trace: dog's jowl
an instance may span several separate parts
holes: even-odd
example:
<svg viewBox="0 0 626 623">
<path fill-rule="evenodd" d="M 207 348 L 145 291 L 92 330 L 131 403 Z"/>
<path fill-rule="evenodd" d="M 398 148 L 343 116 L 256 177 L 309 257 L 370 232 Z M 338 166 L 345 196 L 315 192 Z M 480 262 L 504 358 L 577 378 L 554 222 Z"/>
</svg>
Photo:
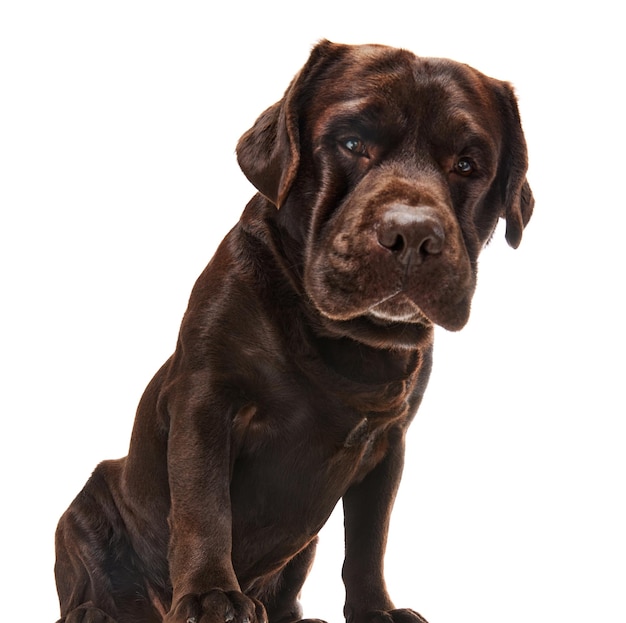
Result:
<svg viewBox="0 0 626 623">
<path fill-rule="evenodd" d="M 382 46 L 350 46 L 321 42 L 278 102 L 266 110 L 241 138 L 237 150 L 240 167 L 258 191 L 195 284 L 174 353 L 156 374 L 140 400 L 127 458 L 101 463 L 58 523 L 56 575 L 63 623 L 289 623 L 302 618 L 298 596 L 314 558 L 317 534 L 341 499 L 345 518 L 345 615 L 349 623 L 417 623 L 425 620 L 412 609 L 396 609 L 387 592 L 382 567 L 389 520 L 403 465 L 405 434 L 424 394 L 430 369 L 434 325 L 458 331 L 467 321 L 476 280 L 477 257 L 501 218 L 506 219 L 506 239 L 517 248 L 534 205 L 526 178 L 527 152 L 512 87 L 455 61 L 417 57 L 409 52 Z"/>
</svg>

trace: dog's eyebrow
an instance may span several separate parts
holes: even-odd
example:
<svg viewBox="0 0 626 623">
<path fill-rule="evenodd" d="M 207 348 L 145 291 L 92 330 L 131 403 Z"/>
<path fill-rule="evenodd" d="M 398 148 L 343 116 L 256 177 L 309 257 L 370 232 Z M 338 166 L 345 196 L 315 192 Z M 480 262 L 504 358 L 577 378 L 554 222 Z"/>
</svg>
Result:
<svg viewBox="0 0 626 623">
<path fill-rule="evenodd" d="M 389 107 L 388 103 L 378 97 L 361 97 L 335 103 L 328 106 L 318 120 L 315 127 L 317 133 L 323 134 L 330 130 L 334 126 L 341 123 L 356 122 L 363 125 L 377 125 L 380 121 L 382 115 L 382 111 Z"/>
<path fill-rule="evenodd" d="M 357 97 L 350 99 L 343 100 L 332 103 L 327 110 L 331 111 L 335 114 L 348 113 L 358 113 L 374 104 L 380 104 L 380 99 L 369 96 L 364 97 Z"/>
<path fill-rule="evenodd" d="M 486 131 L 484 127 L 477 123 L 475 117 L 469 114 L 465 110 L 461 109 L 454 112 L 451 116 L 448 122 L 448 126 L 451 130 L 453 135 L 459 139 L 461 139 L 466 143 L 472 144 L 487 149 L 495 149 L 496 145 L 493 137 L 490 132 Z"/>
</svg>

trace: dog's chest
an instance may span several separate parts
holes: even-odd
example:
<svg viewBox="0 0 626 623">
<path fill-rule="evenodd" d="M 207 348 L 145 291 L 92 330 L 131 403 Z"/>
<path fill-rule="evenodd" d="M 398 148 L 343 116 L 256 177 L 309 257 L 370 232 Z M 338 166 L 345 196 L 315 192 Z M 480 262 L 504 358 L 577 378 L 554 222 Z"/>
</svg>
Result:
<svg viewBox="0 0 626 623">
<path fill-rule="evenodd" d="M 298 396 L 277 406 L 274 402 L 247 404 L 239 410 L 233 421 L 233 469 L 232 494 L 236 499 L 242 490 L 250 503 L 250 496 L 255 497 L 255 513 L 265 510 L 273 515 L 275 510 L 266 508 L 264 500 L 278 501 L 278 507 L 307 507 L 306 516 L 329 513 L 348 488 L 359 481 L 383 459 L 389 447 L 389 430 L 402 425 L 409 412 L 408 400 L 401 400 L 378 411 L 366 411 L 337 398 L 319 395 L 315 397 Z"/>
<path fill-rule="evenodd" d="M 362 480 L 385 456 L 389 448 L 389 424 L 375 418 L 346 413 L 344 422 L 330 422 L 320 413 L 312 414 L 306 406 L 292 412 L 290 422 L 283 421 L 276 429 L 261 407 L 248 406 L 240 416 L 249 419 L 247 434 L 234 463 L 231 484 L 234 539 L 234 555 L 238 573 L 255 575 L 268 572 L 257 568 L 260 560 L 269 568 L 280 567 L 316 535 L 327 520 L 339 500 L 352 485 Z"/>
<path fill-rule="evenodd" d="M 359 482 L 385 458 L 399 429 L 404 427 L 411 410 L 411 397 L 414 385 L 412 378 L 383 384 L 359 383 L 351 381 L 338 382 L 336 376 L 325 383 L 320 375 L 313 383 L 308 376 L 292 372 L 271 385 L 256 388 L 254 399 L 239 408 L 233 419 L 231 492 L 234 538 L 234 555 L 239 573 L 254 576 L 259 572 L 258 561 L 262 560 L 271 568 L 278 567 L 308 543 L 319 531 L 341 498 L 352 485 Z"/>
</svg>

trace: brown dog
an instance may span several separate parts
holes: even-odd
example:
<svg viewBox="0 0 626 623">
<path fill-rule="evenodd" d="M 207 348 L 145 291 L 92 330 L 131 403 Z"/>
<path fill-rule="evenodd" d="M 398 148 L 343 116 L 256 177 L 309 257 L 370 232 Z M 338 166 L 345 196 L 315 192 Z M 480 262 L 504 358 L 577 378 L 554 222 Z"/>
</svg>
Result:
<svg viewBox="0 0 626 623">
<path fill-rule="evenodd" d="M 128 457 L 101 463 L 60 521 L 57 533 L 56 576 L 63 623 L 264 623 L 289 623 L 300 619 L 299 593 L 313 559 L 317 534 L 341 498 L 345 516 L 345 614 L 349 623 L 416 623 L 425 619 L 410 609 L 395 610 L 385 588 L 382 565 L 390 514 L 402 471 L 405 433 L 425 390 L 430 370 L 434 323 L 455 331 L 466 324 L 476 280 L 477 256 L 503 216 L 508 243 L 517 248 L 534 203 L 526 179 L 527 151 L 511 86 L 450 60 L 418 58 L 406 51 L 379 46 L 347 46 L 321 42 L 279 102 L 265 111 L 237 145 L 240 167 L 259 191 L 194 286 L 175 352 L 150 382 L 139 404 Z"/>
</svg>

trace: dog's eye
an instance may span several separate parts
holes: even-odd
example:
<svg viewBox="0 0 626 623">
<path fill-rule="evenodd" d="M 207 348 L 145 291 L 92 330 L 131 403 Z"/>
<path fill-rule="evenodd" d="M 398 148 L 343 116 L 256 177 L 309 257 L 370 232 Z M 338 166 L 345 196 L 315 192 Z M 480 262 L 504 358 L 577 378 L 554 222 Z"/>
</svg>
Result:
<svg viewBox="0 0 626 623">
<path fill-rule="evenodd" d="M 454 171 L 460 175 L 467 177 L 472 174 L 475 170 L 474 164 L 470 159 L 466 158 L 460 158 L 456 163 L 454 167 Z"/>
<path fill-rule="evenodd" d="M 361 156 L 368 157 L 368 153 L 367 146 L 362 140 L 356 137 L 351 137 L 344 140 L 342 144 L 349 151 L 357 155 Z"/>
</svg>

